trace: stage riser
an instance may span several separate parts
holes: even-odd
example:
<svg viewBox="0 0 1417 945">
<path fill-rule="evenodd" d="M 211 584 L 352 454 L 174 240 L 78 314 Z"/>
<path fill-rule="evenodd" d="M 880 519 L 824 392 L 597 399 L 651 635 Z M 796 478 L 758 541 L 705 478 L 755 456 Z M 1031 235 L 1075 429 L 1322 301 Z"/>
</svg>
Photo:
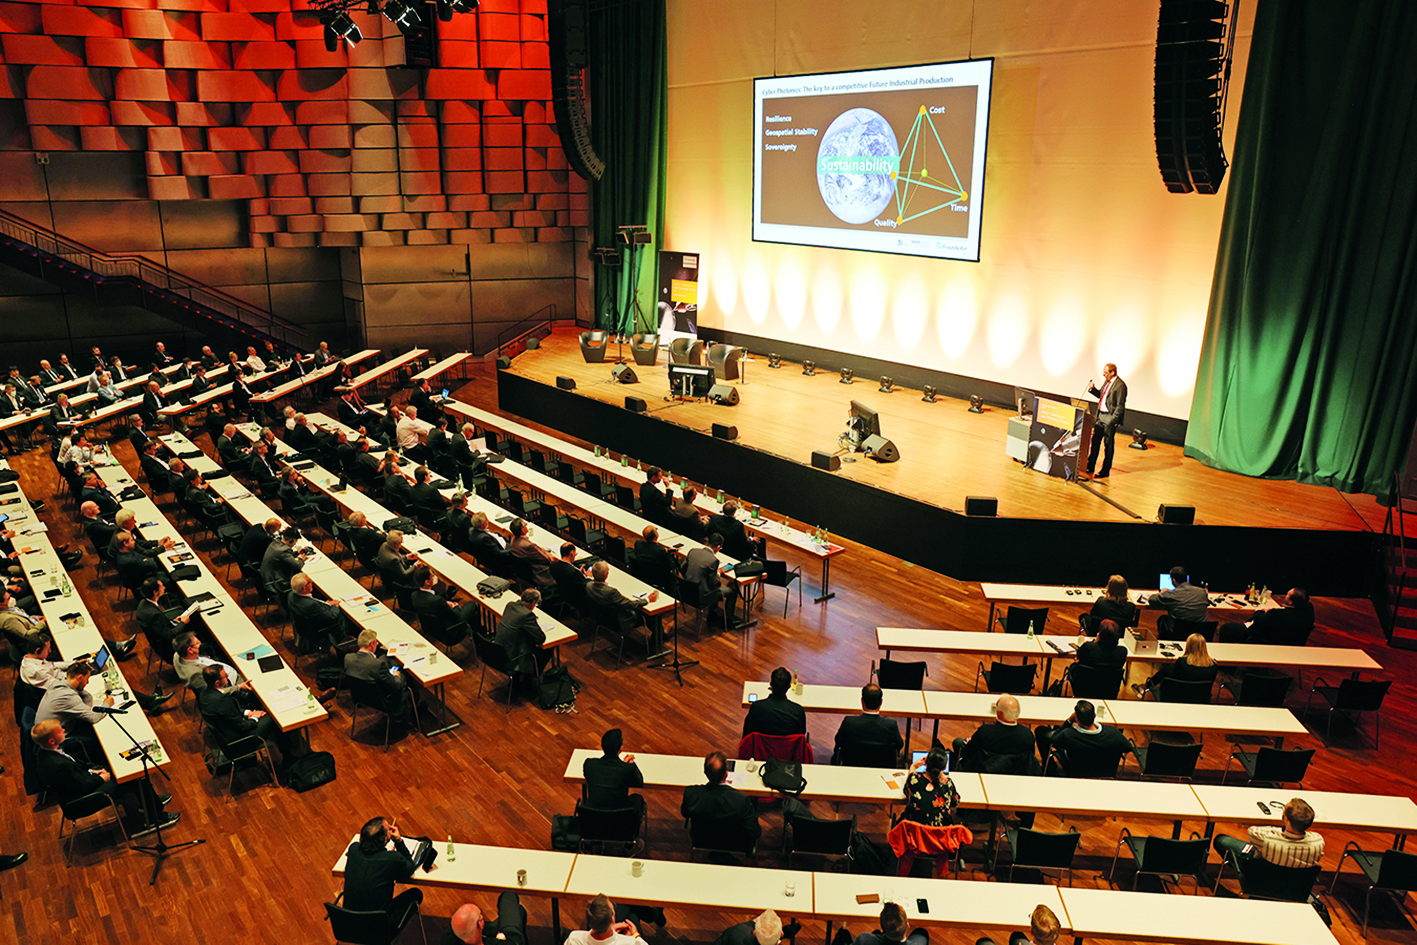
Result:
<svg viewBox="0 0 1417 945">
<path fill-rule="evenodd" d="M 774 351 L 790 362 L 814 361 L 819 373 L 834 373 L 842 367 L 851 367 L 860 383 L 875 382 L 882 376 L 891 376 L 897 386 L 917 391 L 928 385 L 935 386 L 941 396 L 968 400 L 971 394 L 978 394 L 990 405 L 1013 410 L 1014 387 L 1010 385 L 832 350 L 700 326 L 699 337 L 707 343 L 726 343 L 748 348 L 754 360 L 753 370 L 767 370 L 767 355 Z M 1128 406 L 1125 436 L 1119 431 L 1119 447 L 1126 443 L 1133 428 L 1147 432 L 1150 441 L 1184 445 L 1187 425 L 1185 420 L 1150 414 Z M 1079 386 L 1078 397 L 1083 393 Z"/>
<path fill-rule="evenodd" d="M 1194 526 L 968 517 L 668 422 L 555 388 L 506 371 L 497 372 L 500 410 L 699 480 L 773 510 L 934 571 L 965 581 L 1101 586 L 1111 573 L 1121 573 L 1136 587 L 1155 587 L 1159 574 L 1180 563 L 1215 588 L 1237 589 L 1255 581 L 1278 589 L 1300 585 L 1316 596 L 1365 597 L 1380 575 L 1376 537 L 1370 532 Z"/>
</svg>

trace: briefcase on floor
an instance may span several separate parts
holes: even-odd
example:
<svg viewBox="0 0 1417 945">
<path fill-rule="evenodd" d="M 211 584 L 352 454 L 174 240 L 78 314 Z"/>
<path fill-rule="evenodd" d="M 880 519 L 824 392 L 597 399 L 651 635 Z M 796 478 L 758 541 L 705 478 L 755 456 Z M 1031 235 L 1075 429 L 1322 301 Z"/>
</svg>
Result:
<svg viewBox="0 0 1417 945">
<path fill-rule="evenodd" d="M 290 787 L 298 792 L 304 792 L 335 780 L 336 776 L 335 762 L 332 754 L 324 751 L 314 751 L 295 760 L 288 767 L 288 782 Z"/>
</svg>

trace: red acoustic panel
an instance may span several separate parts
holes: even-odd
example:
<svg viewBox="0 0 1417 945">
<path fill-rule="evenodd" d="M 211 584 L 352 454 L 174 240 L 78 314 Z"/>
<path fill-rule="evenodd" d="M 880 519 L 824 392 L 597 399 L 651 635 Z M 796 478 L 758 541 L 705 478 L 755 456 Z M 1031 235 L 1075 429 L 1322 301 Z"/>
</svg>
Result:
<svg viewBox="0 0 1417 945">
<path fill-rule="evenodd" d="M 113 98 L 113 84 L 108 70 L 77 67 L 49 66 L 40 65 L 32 68 L 26 82 L 26 93 L 28 98 L 70 100 L 92 100 L 103 101 Z"/>
<path fill-rule="evenodd" d="M 295 12 L 291 12 L 288 4 L 285 11 L 276 13 L 275 22 L 275 38 L 280 41 L 311 40 L 323 40 L 323 28 L 314 12 L 303 7 Z M 368 18 L 356 13 L 352 15 L 366 40 L 375 34 L 370 30 L 364 28 Z"/>
<path fill-rule="evenodd" d="M 198 41 L 202 39 L 199 31 L 200 17 L 195 13 L 167 12 L 155 10 L 134 10 L 124 9 L 121 14 L 121 31 L 115 35 L 121 35 L 131 39 Z M 111 35 L 106 33 L 93 33 L 92 35 Z"/>
<path fill-rule="evenodd" d="M 483 39 L 480 43 L 480 61 L 484 69 L 518 69 L 522 67 L 521 52 L 521 44 L 515 41 L 507 42 L 494 41 Z"/>
<path fill-rule="evenodd" d="M 543 43 L 534 44 L 530 43 L 523 43 L 521 47 L 521 67 L 525 69 L 542 69 L 549 70 L 551 66 L 548 45 Z"/>
<path fill-rule="evenodd" d="M 535 124 L 527 123 L 525 127 L 524 142 L 527 147 L 556 148 L 560 147 L 559 137 L 553 124 Z"/>
<path fill-rule="evenodd" d="M 439 102 L 420 99 L 406 99 L 395 102 L 396 113 L 401 119 L 416 120 L 435 120 L 438 116 L 440 106 Z"/>
<path fill-rule="evenodd" d="M 144 155 L 145 159 L 146 171 L 149 176 L 156 176 L 179 175 L 181 166 L 180 159 L 181 153 L 147 150 Z"/>
<path fill-rule="evenodd" d="M 33 149 L 40 151 L 77 151 L 81 149 L 81 145 L 78 128 L 70 126 L 46 126 L 34 125 L 29 128 Z"/>
<path fill-rule="evenodd" d="M 83 66 L 87 64 L 85 53 L 85 39 L 80 36 L 59 36 L 10 34 L 0 35 L 0 47 L 3 51 L 4 62 L 9 64 L 26 65 Z"/>
<path fill-rule="evenodd" d="M 85 41 L 85 49 L 88 63 L 93 66 L 121 68 L 162 68 L 164 64 L 162 43 L 155 40 L 132 40 L 101 37 L 88 37 Z"/>
<path fill-rule="evenodd" d="M 233 175 L 241 172 L 239 154 L 209 151 L 192 151 L 181 153 L 180 173 L 190 177 L 222 175 Z"/>
<path fill-rule="evenodd" d="M 442 193 L 442 185 L 440 172 L 434 171 L 417 171 L 400 174 L 400 180 L 401 192 L 405 195 L 434 194 Z"/>
<path fill-rule="evenodd" d="M 533 14 L 546 15 L 548 12 L 546 0 L 520 0 L 519 4 L 521 11 L 526 14 Z"/>
<path fill-rule="evenodd" d="M 392 120 L 394 102 L 378 102 L 351 100 L 348 104 L 348 123 L 355 125 L 366 125 L 389 124 Z"/>
<path fill-rule="evenodd" d="M 551 148 L 541 149 L 545 159 L 546 169 L 556 171 L 562 171 L 569 170 L 570 165 L 563 150 L 558 146 Z"/>
<path fill-rule="evenodd" d="M 524 13 L 519 17 L 520 31 L 520 40 L 524 43 L 547 43 L 547 22 L 544 16 Z"/>
<path fill-rule="evenodd" d="M 393 149 L 357 149 L 351 152 L 352 161 L 351 166 L 353 173 L 389 173 L 398 171 L 398 152 Z"/>
<path fill-rule="evenodd" d="M 420 213 L 443 212 L 447 210 L 447 197 L 439 192 L 434 194 L 414 195 L 404 195 L 402 209 L 406 212 L 416 212 Z"/>
<path fill-rule="evenodd" d="M 451 100 L 443 102 L 440 115 L 441 122 L 445 125 L 456 124 L 478 124 L 481 119 L 481 113 L 477 105 L 471 102 Z"/>
<path fill-rule="evenodd" d="M 356 197 L 320 197 L 315 200 L 315 208 L 314 212 L 322 215 L 335 214 L 349 214 L 356 213 Z"/>
<path fill-rule="evenodd" d="M 535 242 L 570 242 L 572 239 L 572 234 L 569 229 L 561 227 L 537 227 Z"/>
<path fill-rule="evenodd" d="M 531 232 L 513 228 L 493 230 L 493 243 L 527 243 L 534 241 L 534 232 Z"/>
<path fill-rule="evenodd" d="M 387 213 L 382 215 L 380 222 L 383 229 L 392 230 L 410 230 L 422 228 L 424 218 L 422 214 L 399 213 Z"/>
<path fill-rule="evenodd" d="M 449 41 L 444 40 L 439 42 L 439 65 L 443 68 L 465 68 L 474 69 L 479 67 L 478 46 L 476 42 Z"/>
<path fill-rule="evenodd" d="M 519 148 L 490 148 L 485 148 L 485 169 L 493 171 L 519 171 L 523 169 L 523 151 Z"/>
<path fill-rule="evenodd" d="M 231 43 L 232 65 L 233 69 L 250 70 L 262 69 L 277 70 L 296 68 L 295 53 L 289 43 L 272 41 L 253 41 Z"/>
<path fill-rule="evenodd" d="M 192 78 L 196 73 L 170 69 L 122 69 L 117 71 L 115 83 L 115 97 L 122 100 L 145 101 L 190 101 L 195 97 Z"/>
<path fill-rule="evenodd" d="M 349 64 L 347 53 L 348 43 L 340 42 L 333 53 L 328 50 L 322 36 L 318 39 L 304 39 L 294 41 L 295 63 L 297 68 L 306 69 L 322 68 L 333 69 L 345 69 Z"/>
<path fill-rule="evenodd" d="M 339 70 L 292 70 L 280 73 L 277 88 L 278 98 L 283 101 L 344 100 L 349 98 L 348 81 L 346 72 Z"/>
<path fill-rule="evenodd" d="M 174 104 L 163 102 L 136 102 L 115 100 L 109 104 L 113 124 L 121 126 L 133 126 L 170 125 L 174 123 Z"/>
<path fill-rule="evenodd" d="M 206 102 L 247 102 L 274 101 L 276 97 L 272 72 L 234 71 L 197 71 L 197 99 Z"/>
<path fill-rule="evenodd" d="M 568 195 L 563 193 L 547 193 L 537 195 L 535 202 L 536 208 L 544 212 L 568 209 L 569 203 Z"/>
<path fill-rule="evenodd" d="M 246 42 L 275 41 L 275 17 L 271 15 L 260 15 L 241 12 L 232 13 L 206 13 L 201 16 L 201 27 L 202 38 L 211 41 Z"/>
<path fill-rule="evenodd" d="M 425 229 L 408 231 L 406 235 L 407 245 L 440 245 L 449 242 L 447 230 Z"/>
<path fill-rule="evenodd" d="M 324 232 L 360 232 L 378 229 L 380 222 L 378 214 L 339 213 L 335 214 L 322 214 L 322 224 Z"/>
<path fill-rule="evenodd" d="M 267 149 L 267 136 L 265 128 L 253 127 L 215 127 L 208 131 L 209 148 L 216 151 L 258 151 Z"/>
<path fill-rule="evenodd" d="M 253 213 L 250 217 L 250 232 L 255 233 L 274 233 L 280 231 L 283 223 L 277 216 L 257 215 Z"/>
<path fill-rule="evenodd" d="M 262 216 L 270 215 L 269 207 L 270 203 L 269 198 L 258 198 L 251 200 L 248 204 L 248 212 L 253 215 Z"/>
<path fill-rule="evenodd" d="M 79 102 L 25 99 L 24 106 L 27 123 L 34 125 L 48 125 L 101 126 L 111 124 L 110 110 L 106 103 L 98 102 Z"/>
<path fill-rule="evenodd" d="M 482 141 L 481 125 L 443 125 L 441 133 L 441 140 L 445 147 L 455 149 L 473 149 L 480 148 Z"/>
<path fill-rule="evenodd" d="M 284 126 L 294 124 L 293 109 L 284 103 L 274 102 L 260 102 L 256 103 L 244 103 L 235 105 L 235 123 L 248 126 Z"/>
<path fill-rule="evenodd" d="M 145 137 L 141 128 L 131 128 L 108 126 L 99 127 L 79 127 L 81 147 L 86 151 L 143 151 L 145 147 Z"/>
<path fill-rule="evenodd" d="M 389 149 L 397 146 L 396 134 L 392 124 L 386 125 L 359 125 L 353 127 L 352 146 L 356 149 Z"/>
<path fill-rule="evenodd" d="M 206 189 L 194 180 L 179 176 L 167 176 L 157 177 L 151 176 L 147 178 L 149 198 L 160 200 L 183 200 L 204 199 Z"/>
<path fill-rule="evenodd" d="M 229 9 L 233 12 L 241 11 L 253 13 L 279 14 L 283 12 L 289 13 L 291 6 L 290 0 L 229 0 Z"/>
<path fill-rule="evenodd" d="M 325 196 L 351 196 L 351 174 L 306 174 L 306 181 L 309 194 L 316 197 Z"/>
<path fill-rule="evenodd" d="M 399 212 L 402 207 L 402 198 L 397 193 L 385 195 L 357 196 L 359 212 L 368 213 Z M 360 184 L 357 174 L 354 185 L 357 194 Z M 392 185 L 397 189 L 397 182 L 396 177 Z"/>
<path fill-rule="evenodd" d="M 483 71 L 431 69 L 426 73 L 425 94 L 428 98 L 439 100 L 478 100 L 495 98 L 496 92 L 495 84 Z"/>
<path fill-rule="evenodd" d="M 293 215 L 286 218 L 287 229 L 292 233 L 319 232 L 323 227 L 323 216 L 314 214 L 308 215 Z"/>
<path fill-rule="evenodd" d="M 312 247 L 318 245 L 318 234 L 314 232 L 292 233 L 288 232 L 272 234 L 274 246 L 279 248 Z"/>
<path fill-rule="evenodd" d="M 228 12 L 228 0 L 154 0 L 156 1 L 140 5 L 147 7 L 155 6 L 165 11 L 182 11 L 199 13 L 212 12 Z"/>
<path fill-rule="evenodd" d="M 308 197 L 294 197 L 278 198 L 273 196 L 268 200 L 272 214 L 284 215 L 309 214 L 313 212 L 313 200 Z"/>
<path fill-rule="evenodd" d="M 508 147 L 519 148 L 523 146 L 522 127 L 519 121 L 502 119 L 498 120 L 493 119 L 484 121 L 482 126 L 483 142 L 486 147 Z"/>
<path fill-rule="evenodd" d="M 523 150 L 523 167 L 528 170 L 547 170 L 547 160 L 545 151 L 537 148 L 528 148 Z"/>
<path fill-rule="evenodd" d="M 308 140 L 304 129 L 293 126 L 275 127 L 271 129 L 268 143 L 270 148 L 278 150 L 302 150 L 308 147 Z"/>
<path fill-rule="evenodd" d="M 228 103 L 177 102 L 175 106 L 176 110 L 176 123 L 181 126 L 215 127 L 228 126 L 233 123 L 234 107 Z"/>
<path fill-rule="evenodd" d="M 260 198 L 265 196 L 264 178 L 241 175 L 213 176 L 208 178 L 208 188 L 211 199 L 235 200 Z"/>
<path fill-rule="evenodd" d="M 513 70 L 509 69 L 501 72 L 497 80 L 498 95 L 503 100 L 526 99 L 549 99 L 552 95 L 550 72 L 541 70 Z"/>
<path fill-rule="evenodd" d="M 94 10 L 87 7 L 43 4 L 39 7 L 43 32 L 51 36 L 92 36 L 120 38 L 125 35 L 124 21 L 128 13 L 145 11 Z"/>
<path fill-rule="evenodd" d="M 490 244 L 492 241 L 490 229 L 460 229 L 450 231 L 449 236 L 450 242 L 456 244 L 466 244 L 477 245 Z"/>
<path fill-rule="evenodd" d="M 566 172 L 550 171 L 529 171 L 526 175 L 526 192 L 536 194 L 553 192 L 565 189 L 568 175 Z"/>
<path fill-rule="evenodd" d="M 346 124 L 331 124 L 327 125 L 311 125 L 308 134 L 310 147 L 317 149 L 349 149 L 353 147 L 353 135 L 350 126 Z"/>
<path fill-rule="evenodd" d="M 589 211 L 585 210 L 571 210 L 558 213 L 565 217 L 564 224 L 572 226 L 579 226 L 581 227 L 590 225 L 590 216 Z"/>
<path fill-rule="evenodd" d="M 437 171 L 441 165 L 439 148 L 405 148 L 398 151 L 399 169 L 403 171 L 414 172 L 429 171 Z"/>
<path fill-rule="evenodd" d="M 521 38 L 518 12 L 505 13 L 489 12 L 483 4 L 477 14 L 479 33 L 483 41 L 502 41 L 519 42 Z"/>
<path fill-rule="evenodd" d="M 549 109 L 545 103 L 536 101 L 527 101 L 524 106 L 521 116 L 524 124 L 539 124 L 554 123 L 554 113 L 548 118 Z"/>
<path fill-rule="evenodd" d="M 376 230 L 378 231 L 368 231 L 360 234 L 361 246 L 393 246 L 404 245 L 404 236 L 401 232 Z"/>
<path fill-rule="evenodd" d="M 445 192 L 454 195 L 454 203 L 449 205 L 454 209 L 464 209 L 473 210 L 478 208 L 468 205 L 461 205 L 455 202 L 463 195 L 484 195 L 485 185 L 482 172 L 444 172 Z M 484 225 L 472 222 L 473 227 Z"/>
<path fill-rule="evenodd" d="M 290 174 L 288 175 L 272 175 L 267 177 L 267 188 L 270 198 L 285 198 L 308 197 L 304 174 Z"/>
<path fill-rule="evenodd" d="M 449 197 L 449 209 L 453 211 L 462 211 L 471 212 L 488 210 L 490 206 L 490 199 L 488 195 L 480 193 L 461 193 Z"/>
<path fill-rule="evenodd" d="M 484 173 L 485 189 L 490 194 L 522 194 L 527 188 L 527 181 L 526 176 L 523 172 L 515 171 L 489 171 Z"/>
<path fill-rule="evenodd" d="M 433 229 L 459 229 L 467 227 L 467 214 L 463 212 L 431 212 L 426 215 L 426 226 Z"/>
<path fill-rule="evenodd" d="M 494 99 L 490 99 L 481 103 L 482 115 L 484 120 L 491 118 L 514 118 L 520 121 L 521 113 L 520 107 L 514 112 L 511 103 L 504 102 Z M 523 103 L 515 103 L 519 106 Z"/>
<path fill-rule="evenodd" d="M 569 202 L 569 208 L 575 210 L 588 210 L 590 202 L 588 193 L 582 192 L 577 192 L 573 190 L 566 195 Z"/>
<path fill-rule="evenodd" d="M 479 40 L 478 26 L 479 16 L 455 16 L 451 22 L 438 22 L 438 33 L 440 44 L 448 42 L 475 42 Z"/>
<path fill-rule="evenodd" d="M 41 30 L 41 7 L 33 3 L 15 3 L 5 2 L 0 4 L 0 33 L 38 34 Z"/>
<path fill-rule="evenodd" d="M 476 148 L 445 148 L 442 153 L 442 164 L 445 169 L 452 171 L 469 171 L 482 169 L 482 157 L 481 150 Z"/>
<path fill-rule="evenodd" d="M 180 40 L 170 40 L 163 43 L 162 56 L 168 68 L 216 70 L 227 70 L 231 68 L 231 59 L 230 44 Z"/>
<path fill-rule="evenodd" d="M 438 137 L 438 126 L 431 123 L 399 125 L 397 130 L 399 147 L 407 148 L 436 148 L 439 142 Z"/>
<path fill-rule="evenodd" d="M 554 213 L 545 213 L 533 210 L 515 211 L 512 216 L 512 225 L 518 227 L 537 227 L 554 225 L 555 221 Z"/>
<path fill-rule="evenodd" d="M 359 247 L 362 233 L 351 232 L 347 233 L 330 232 L 326 231 L 318 234 L 318 245 L 322 247 L 330 246 L 335 247 Z"/>
<path fill-rule="evenodd" d="M 302 173 L 310 174 L 325 173 L 341 174 L 350 172 L 352 165 L 350 152 L 341 150 L 331 151 L 306 150 L 297 152 Z"/>
<path fill-rule="evenodd" d="M 205 144 L 205 136 L 201 128 L 163 127 L 151 127 L 147 129 L 148 135 L 148 149 L 155 151 L 201 151 L 208 150 Z"/>
</svg>

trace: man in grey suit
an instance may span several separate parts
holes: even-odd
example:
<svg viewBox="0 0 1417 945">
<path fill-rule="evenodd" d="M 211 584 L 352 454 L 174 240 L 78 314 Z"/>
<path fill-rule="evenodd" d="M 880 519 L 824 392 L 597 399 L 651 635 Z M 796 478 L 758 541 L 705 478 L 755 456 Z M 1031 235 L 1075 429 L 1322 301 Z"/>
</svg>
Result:
<svg viewBox="0 0 1417 945">
<path fill-rule="evenodd" d="M 534 588 L 524 591 L 519 600 L 508 605 L 502 616 L 495 634 L 494 642 L 503 647 L 507 655 L 509 667 L 513 673 L 530 675 L 544 667 L 551 657 L 551 651 L 541 649 L 546 637 L 536 618 L 535 610 L 541 599 L 541 593 Z"/>
<path fill-rule="evenodd" d="M 722 547 L 723 541 L 722 536 L 714 532 L 706 537 L 704 546 L 690 550 L 685 559 L 684 579 L 698 586 L 700 596 L 698 605 L 701 609 L 713 607 L 714 603 L 723 597 L 724 592 L 719 576 L 720 563 L 717 554 Z"/>
<path fill-rule="evenodd" d="M 383 698 L 383 710 L 388 713 L 395 724 L 407 727 L 411 718 L 412 700 L 408 682 L 401 664 L 393 657 L 378 654 L 379 645 L 377 632 L 371 629 L 364 629 L 358 637 L 358 651 L 345 655 L 344 668 L 346 675 L 352 679 L 371 684 Z"/>
<path fill-rule="evenodd" d="M 260 566 L 261 579 L 267 587 L 287 587 L 290 578 L 303 570 L 304 560 L 293 550 L 293 546 L 300 536 L 297 529 L 291 527 L 285 529 L 277 540 L 271 542 L 264 552 Z"/>
</svg>

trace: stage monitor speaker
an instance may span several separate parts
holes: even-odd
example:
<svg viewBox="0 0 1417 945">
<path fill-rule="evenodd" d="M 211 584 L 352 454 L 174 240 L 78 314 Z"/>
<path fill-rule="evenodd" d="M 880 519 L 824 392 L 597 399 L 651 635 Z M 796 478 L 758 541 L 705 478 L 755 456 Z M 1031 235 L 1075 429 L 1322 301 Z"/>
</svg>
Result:
<svg viewBox="0 0 1417 945">
<path fill-rule="evenodd" d="M 886 463 L 897 462 L 900 458 L 900 454 L 894 442 L 878 435 L 870 435 L 863 441 L 862 446 L 877 462 Z"/>
<path fill-rule="evenodd" d="M 627 364 L 619 364 L 612 371 L 612 380 L 619 383 L 628 384 L 638 383 L 638 378 L 632 368 Z"/>
<path fill-rule="evenodd" d="M 640 413 L 645 413 L 648 409 L 647 402 L 642 398 L 626 396 L 625 401 L 625 408 L 633 412 Z"/>
<path fill-rule="evenodd" d="M 708 398 L 714 403 L 724 405 L 736 405 L 740 402 L 738 388 L 727 385 L 715 384 L 709 389 Z"/>
<path fill-rule="evenodd" d="M 576 383 L 573 378 L 565 376 L 557 376 L 556 380 L 556 384 L 559 389 L 570 391 L 576 389 Z"/>
<path fill-rule="evenodd" d="M 728 440 L 736 440 L 738 437 L 738 431 L 736 426 L 714 423 L 712 425 L 712 435 L 716 438 Z"/>
<path fill-rule="evenodd" d="M 977 516 L 996 517 L 998 513 L 998 501 L 996 497 L 990 496 L 967 496 L 965 500 L 965 515 L 970 516 Z"/>
<path fill-rule="evenodd" d="M 1157 518 L 1158 522 L 1164 524 L 1194 524 L 1195 516 L 1195 506 L 1185 506 L 1161 504 L 1158 509 Z"/>
<path fill-rule="evenodd" d="M 538 337 L 533 336 L 526 339 L 525 342 L 525 346 L 527 350 L 536 350 L 540 348 L 541 339 Z"/>
<path fill-rule="evenodd" d="M 496 366 L 497 370 L 506 370 L 511 367 L 512 361 L 509 357 L 502 356 L 496 359 Z"/>
<path fill-rule="evenodd" d="M 841 465 L 841 461 L 839 456 L 832 452 L 813 451 L 811 461 L 813 467 L 829 471 L 838 471 Z"/>
<path fill-rule="evenodd" d="M 1216 194 L 1227 169 L 1222 140 L 1225 96 L 1231 53 L 1226 34 L 1229 7 L 1221 0 L 1161 0 L 1155 57 L 1154 112 L 1155 143 L 1159 169 L 1168 192 Z"/>
</svg>

